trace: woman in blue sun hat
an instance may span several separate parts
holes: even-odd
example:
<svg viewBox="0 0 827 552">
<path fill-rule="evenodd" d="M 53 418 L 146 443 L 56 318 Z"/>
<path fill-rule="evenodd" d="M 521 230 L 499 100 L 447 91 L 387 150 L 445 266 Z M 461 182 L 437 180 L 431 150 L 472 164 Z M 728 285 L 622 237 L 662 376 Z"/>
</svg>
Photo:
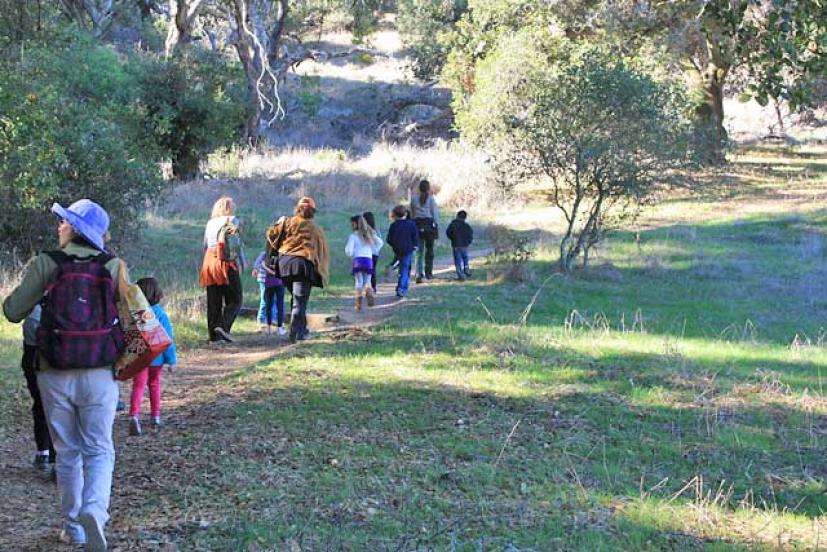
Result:
<svg viewBox="0 0 827 552">
<path fill-rule="evenodd" d="M 112 366 L 123 348 L 123 339 L 115 305 L 122 262 L 105 251 L 105 241 L 110 221 L 108 214 L 100 205 L 88 199 L 82 199 L 65 208 L 55 202 L 50 211 L 59 218 L 57 233 L 59 249 L 39 254 L 28 266 L 21 282 L 3 303 L 4 316 L 11 322 L 21 322 L 38 303 L 42 305 L 41 324 L 37 334 L 37 350 L 40 366 L 37 379 L 57 457 L 56 473 L 64 522 L 62 539 L 86 546 L 86 550 L 99 551 L 107 549 L 104 528 L 109 518 L 109 505 L 115 456 L 112 435 L 118 391 Z"/>
</svg>

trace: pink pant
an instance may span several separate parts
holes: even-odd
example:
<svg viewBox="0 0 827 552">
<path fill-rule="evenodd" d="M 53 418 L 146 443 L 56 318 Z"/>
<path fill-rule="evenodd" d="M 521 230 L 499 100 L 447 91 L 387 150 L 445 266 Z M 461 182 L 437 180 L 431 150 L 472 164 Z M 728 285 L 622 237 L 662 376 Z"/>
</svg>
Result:
<svg viewBox="0 0 827 552">
<path fill-rule="evenodd" d="M 150 400 L 151 416 L 160 416 L 161 388 L 161 378 L 162 366 L 150 366 L 137 374 L 134 378 L 131 396 L 130 415 L 135 416 L 140 416 L 141 406 L 144 390 L 148 383 L 150 394 Z"/>
</svg>

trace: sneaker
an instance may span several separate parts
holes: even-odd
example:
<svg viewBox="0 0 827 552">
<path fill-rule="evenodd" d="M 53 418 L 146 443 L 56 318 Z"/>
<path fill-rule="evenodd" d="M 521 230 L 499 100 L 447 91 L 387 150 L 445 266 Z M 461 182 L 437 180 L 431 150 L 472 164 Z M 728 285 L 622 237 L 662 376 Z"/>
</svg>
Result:
<svg viewBox="0 0 827 552">
<path fill-rule="evenodd" d="M 84 512 L 79 515 L 78 520 L 85 532 L 86 538 L 86 543 L 85 552 L 107 552 L 107 544 L 102 525 L 96 519 L 91 513 Z"/>
<path fill-rule="evenodd" d="M 159 416 L 155 416 L 153 417 L 152 418 L 151 425 L 155 428 L 160 428 L 164 425 Z"/>
<path fill-rule="evenodd" d="M 297 337 L 298 340 L 306 340 L 310 338 L 311 332 L 307 329 L 305 328 Z"/>
<path fill-rule="evenodd" d="M 129 436 L 142 436 L 142 431 L 140 422 L 138 418 L 134 416 L 130 418 L 129 427 Z"/>
<path fill-rule="evenodd" d="M 465 276 L 469 278 L 471 277 L 471 273 L 470 269 L 465 269 L 464 272 Z"/>
<path fill-rule="evenodd" d="M 280 336 L 284 336 L 288 335 L 288 330 L 284 327 L 283 326 L 279 326 L 277 330 L 278 335 Z"/>
<path fill-rule="evenodd" d="M 61 543 L 68 544 L 78 547 L 82 546 L 86 544 L 86 540 L 81 536 L 70 534 L 70 532 L 65 529 L 62 529 L 59 534 L 58 539 Z"/>
<path fill-rule="evenodd" d="M 124 402 L 123 401 L 119 399 L 116 406 L 116 411 L 121 411 L 125 410 L 126 407 Z"/>
<path fill-rule="evenodd" d="M 220 338 L 227 342 L 231 343 L 234 341 L 229 332 L 220 327 L 215 327 L 214 331 Z"/>
<path fill-rule="evenodd" d="M 418 284 L 422 283 L 423 281 L 423 277 L 421 276 L 417 276 L 415 279 L 415 283 Z"/>
</svg>

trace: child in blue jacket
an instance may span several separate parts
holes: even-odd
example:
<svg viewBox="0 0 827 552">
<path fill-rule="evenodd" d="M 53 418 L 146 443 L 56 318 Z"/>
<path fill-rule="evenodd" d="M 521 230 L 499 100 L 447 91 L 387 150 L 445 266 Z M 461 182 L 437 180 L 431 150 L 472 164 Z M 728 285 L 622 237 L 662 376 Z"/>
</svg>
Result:
<svg viewBox="0 0 827 552">
<path fill-rule="evenodd" d="M 392 223 L 388 231 L 386 242 L 393 250 L 398 262 L 398 268 L 399 272 L 396 293 L 397 297 L 405 297 L 409 287 L 411 265 L 414 252 L 419 245 L 419 232 L 415 222 L 406 218 L 408 210 L 402 205 L 396 205 L 391 212 Z"/>
<path fill-rule="evenodd" d="M 153 426 L 158 427 L 162 426 L 160 418 L 161 388 L 161 372 L 165 364 L 171 372 L 177 364 L 177 358 L 173 330 L 168 315 L 159 302 L 164 298 L 160 287 L 155 279 L 150 277 L 138 280 L 137 284 L 141 289 L 150 304 L 157 319 L 165 329 L 173 343 L 166 350 L 153 360 L 150 365 L 134 377 L 131 396 L 130 413 L 130 435 L 137 436 L 142 434 L 140 419 L 141 405 L 145 387 L 149 386 L 150 394 L 150 407 Z"/>
</svg>

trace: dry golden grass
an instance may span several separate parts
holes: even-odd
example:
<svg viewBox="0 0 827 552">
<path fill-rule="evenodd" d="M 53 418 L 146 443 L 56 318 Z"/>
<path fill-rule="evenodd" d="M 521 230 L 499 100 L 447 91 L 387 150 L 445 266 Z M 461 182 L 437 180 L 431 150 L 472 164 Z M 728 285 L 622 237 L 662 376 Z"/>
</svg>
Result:
<svg viewBox="0 0 827 552">
<path fill-rule="evenodd" d="M 207 174 L 215 175 L 218 179 L 192 182 L 177 186 L 167 198 L 169 204 L 186 209 L 188 203 L 196 199 L 200 203 L 217 197 L 222 193 L 228 193 L 246 202 L 271 200 L 274 193 L 294 198 L 311 194 L 319 200 L 346 207 L 386 203 L 390 205 L 407 199 L 411 190 L 422 177 L 431 181 L 441 206 L 485 209 L 495 206 L 505 206 L 507 198 L 493 182 L 483 153 L 454 144 L 443 144 L 428 149 L 407 145 L 379 144 L 375 145 L 367 156 L 353 157 L 345 150 L 300 148 L 272 149 L 259 153 L 238 151 L 212 157 L 206 168 Z"/>
</svg>

